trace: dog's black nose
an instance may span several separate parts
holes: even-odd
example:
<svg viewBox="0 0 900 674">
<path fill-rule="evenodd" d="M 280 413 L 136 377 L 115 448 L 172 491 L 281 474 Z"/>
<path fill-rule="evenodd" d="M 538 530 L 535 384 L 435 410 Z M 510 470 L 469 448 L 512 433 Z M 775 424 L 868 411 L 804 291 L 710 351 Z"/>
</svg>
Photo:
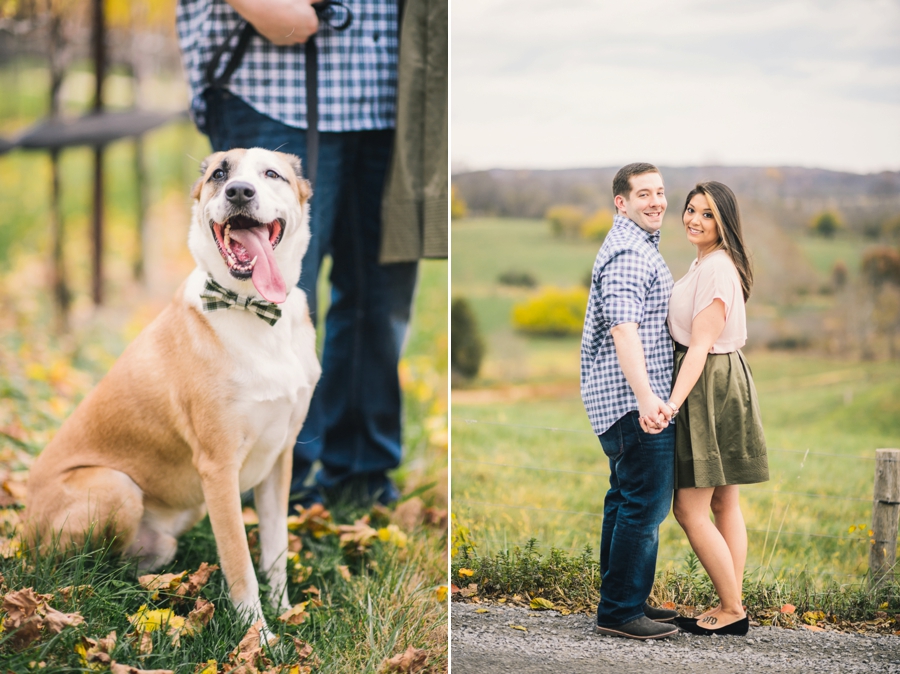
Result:
<svg viewBox="0 0 900 674">
<path fill-rule="evenodd" d="M 225 195 L 228 201 L 238 206 L 244 205 L 254 197 L 256 192 L 254 186 L 246 182 L 235 181 L 228 186 L 225 191 Z"/>
</svg>

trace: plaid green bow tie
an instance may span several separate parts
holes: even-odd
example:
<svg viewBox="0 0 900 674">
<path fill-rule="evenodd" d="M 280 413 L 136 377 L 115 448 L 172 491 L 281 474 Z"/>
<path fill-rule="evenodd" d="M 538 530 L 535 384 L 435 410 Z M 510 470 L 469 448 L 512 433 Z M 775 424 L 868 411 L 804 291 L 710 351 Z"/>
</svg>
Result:
<svg viewBox="0 0 900 674">
<path fill-rule="evenodd" d="M 282 315 L 281 309 L 277 304 L 262 300 L 241 296 L 234 292 L 225 288 L 214 281 L 212 277 L 208 277 L 201 296 L 203 311 L 208 312 L 234 307 L 255 313 L 263 320 L 273 326 Z"/>
</svg>

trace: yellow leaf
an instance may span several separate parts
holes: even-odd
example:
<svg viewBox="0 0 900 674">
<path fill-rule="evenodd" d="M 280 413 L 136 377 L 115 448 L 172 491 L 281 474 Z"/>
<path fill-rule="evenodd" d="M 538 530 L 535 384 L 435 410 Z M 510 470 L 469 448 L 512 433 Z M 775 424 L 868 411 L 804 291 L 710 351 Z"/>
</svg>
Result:
<svg viewBox="0 0 900 674">
<path fill-rule="evenodd" d="M 162 609 L 148 610 L 147 605 L 142 605 L 136 613 L 128 617 L 136 632 L 150 632 L 165 628 L 169 631 L 179 630 L 184 626 L 185 618 L 176 615 L 172 609 Z"/>
<path fill-rule="evenodd" d="M 460 568 L 458 571 L 458 575 L 461 577 L 470 577 L 474 575 L 474 571 L 470 569 L 466 568 Z"/>
<path fill-rule="evenodd" d="M 885 603 L 880 604 L 879 608 L 882 609 L 887 609 L 889 605 L 889 603 L 887 602 L 883 602 Z"/>
<path fill-rule="evenodd" d="M 309 603 L 308 601 L 299 603 L 281 615 L 277 618 L 281 621 L 291 625 L 301 625 L 310 614 L 305 610 Z"/>
<path fill-rule="evenodd" d="M 513 629 L 525 632 L 529 631 L 527 629 L 527 628 L 521 625 L 514 625 L 510 624 L 509 626 Z"/>
<path fill-rule="evenodd" d="M 482 609 L 476 609 L 475 613 L 481 614 L 490 612 L 488 611 L 490 610 L 481 608 Z"/>
<path fill-rule="evenodd" d="M 448 587 L 445 585 L 441 585 L 434 591 L 434 595 L 436 600 L 441 603 L 445 602 L 447 597 L 448 591 Z"/>
<path fill-rule="evenodd" d="M 852 533 L 856 530 L 856 526 L 855 525 L 851 525 L 848 530 L 848 533 Z"/>
<path fill-rule="evenodd" d="M 197 674 L 217 674 L 218 670 L 217 661 L 213 659 L 207 661 L 204 667 L 200 670 L 195 673 Z"/>
<path fill-rule="evenodd" d="M 377 531 L 378 538 L 383 542 L 388 543 L 388 542 L 400 548 L 405 548 L 407 543 L 407 535 L 395 524 L 391 524 L 386 527 L 382 528 Z"/>
<path fill-rule="evenodd" d="M 542 598 L 536 597 L 531 600 L 530 604 L 530 608 L 534 610 L 549 610 L 554 608 L 554 604 L 550 601 Z"/>
</svg>

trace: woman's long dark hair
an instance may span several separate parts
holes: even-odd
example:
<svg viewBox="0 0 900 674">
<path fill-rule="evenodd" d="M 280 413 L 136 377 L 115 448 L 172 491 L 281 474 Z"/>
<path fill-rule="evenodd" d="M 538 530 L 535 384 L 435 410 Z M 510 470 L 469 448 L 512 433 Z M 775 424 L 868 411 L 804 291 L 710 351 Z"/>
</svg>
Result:
<svg viewBox="0 0 900 674">
<path fill-rule="evenodd" d="M 716 221 L 719 238 L 718 248 L 724 249 L 730 256 L 738 272 L 745 302 L 749 299 L 753 280 L 753 274 L 748 252 L 743 240 L 740 214 L 736 198 L 732 190 L 725 185 L 716 181 L 700 182 L 687 196 L 682 214 L 683 216 L 692 198 L 698 194 L 704 195 L 707 199 Z"/>
</svg>

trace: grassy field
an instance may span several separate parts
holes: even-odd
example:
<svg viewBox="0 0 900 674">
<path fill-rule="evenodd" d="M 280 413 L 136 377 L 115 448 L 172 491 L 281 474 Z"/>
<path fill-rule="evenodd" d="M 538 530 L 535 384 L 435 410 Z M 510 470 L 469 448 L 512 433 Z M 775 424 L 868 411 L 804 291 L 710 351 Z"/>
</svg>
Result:
<svg viewBox="0 0 900 674">
<path fill-rule="evenodd" d="M 453 223 L 453 293 L 470 299 L 488 348 L 480 377 L 464 389 L 454 390 L 451 418 L 453 450 L 453 509 L 459 525 L 468 526 L 481 549 L 488 553 L 536 537 L 542 546 L 577 551 L 586 545 L 599 546 L 602 504 L 607 485 L 608 467 L 587 420 L 578 391 L 580 338 L 529 338 L 513 332 L 508 318 L 512 305 L 532 292 L 498 285 L 495 277 L 509 269 L 533 272 L 542 284 L 577 285 L 593 263 L 598 244 L 586 242 L 565 242 L 552 239 L 546 224 L 540 222 L 484 219 Z M 755 572 L 781 573 L 805 569 L 846 579 L 867 570 L 875 448 L 900 446 L 900 362 L 858 363 L 805 354 L 758 350 L 747 352 L 759 392 L 768 445 L 772 479 L 768 483 L 742 488 L 742 500 L 750 534 L 749 568 Z M 826 275 L 831 266 L 821 260 L 844 258 L 849 267 L 863 246 L 857 242 L 815 240 L 796 244 L 810 259 L 799 262 Z M 692 252 L 669 220 L 665 224 L 661 247 L 677 279 L 686 270 Z M 663 524 L 660 557 L 668 565 L 682 562 L 689 546 L 672 516 Z M 763 295 L 751 299 L 750 311 L 776 318 L 783 309 L 774 297 Z"/>
<path fill-rule="evenodd" d="M 0 158 L 0 260 L 4 267 L 0 280 L 0 503 L 0 536 L 0 597 L 30 586 L 35 592 L 53 594 L 48 605 L 63 612 L 78 612 L 85 622 L 54 635 L 49 629 L 24 647 L 10 628 L 0 632 L 0 661 L 5 671 L 85 672 L 98 663 L 87 663 L 76 650 L 83 637 L 99 640 L 115 629 L 119 639 L 110 656 L 119 663 L 187 674 L 216 659 L 208 673 L 221 671 L 248 628 L 230 604 L 222 573 L 215 573 L 200 595 L 216 605 L 213 619 L 196 637 L 183 636 L 177 646 L 162 630 L 151 633 L 152 653 L 145 652 L 129 620 L 145 603 L 151 609 L 173 608 L 183 618 L 193 605 L 175 603 L 163 593 L 155 598 L 138 584 L 133 566 L 95 550 L 64 561 L 19 554 L 6 540 L 13 534 L 30 459 L 39 451 L 130 340 L 155 317 L 193 265 L 185 244 L 191 204 L 187 194 L 196 173 L 197 160 L 209 150 L 205 140 L 188 125 L 174 125 L 148 136 L 147 157 L 150 168 L 151 207 L 148 215 L 147 280 L 143 285 L 132 280 L 131 265 L 136 250 L 132 147 L 126 141 L 110 147 L 107 157 L 107 303 L 95 309 L 89 299 L 89 154 L 75 149 L 62 155 L 67 266 L 74 296 L 70 334 L 55 335 L 47 286 L 49 161 L 45 155 L 16 153 Z M 422 650 L 428 671 L 446 671 L 446 528 L 442 524 L 447 502 L 447 262 L 422 262 L 413 321 L 401 372 L 404 397 L 404 462 L 395 476 L 407 500 L 405 519 L 390 511 L 370 512 L 372 527 L 383 532 L 359 552 L 339 541 L 339 527 L 367 514 L 338 507 L 321 538 L 299 526 L 297 574 L 289 589 L 293 603 L 311 600 L 310 587 L 318 591 L 322 606 L 308 605 L 309 615 L 300 626 L 282 624 L 270 612 L 269 623 L 283 637 L 267 657 L 272 667 L 299 661 L 293 639 L 309 642 L 322 672 L 377 672 L 385 660 L 412 647 Z M 218 561 L 208 519 L 182 538 L 176 560 L 163 571 L 177 573 Z M 66 595 L 59 587 L 89 585 L 91 589 Z M 319 294 L 327 300 L 327 283 L 322 283 Z"/>
</svg>

